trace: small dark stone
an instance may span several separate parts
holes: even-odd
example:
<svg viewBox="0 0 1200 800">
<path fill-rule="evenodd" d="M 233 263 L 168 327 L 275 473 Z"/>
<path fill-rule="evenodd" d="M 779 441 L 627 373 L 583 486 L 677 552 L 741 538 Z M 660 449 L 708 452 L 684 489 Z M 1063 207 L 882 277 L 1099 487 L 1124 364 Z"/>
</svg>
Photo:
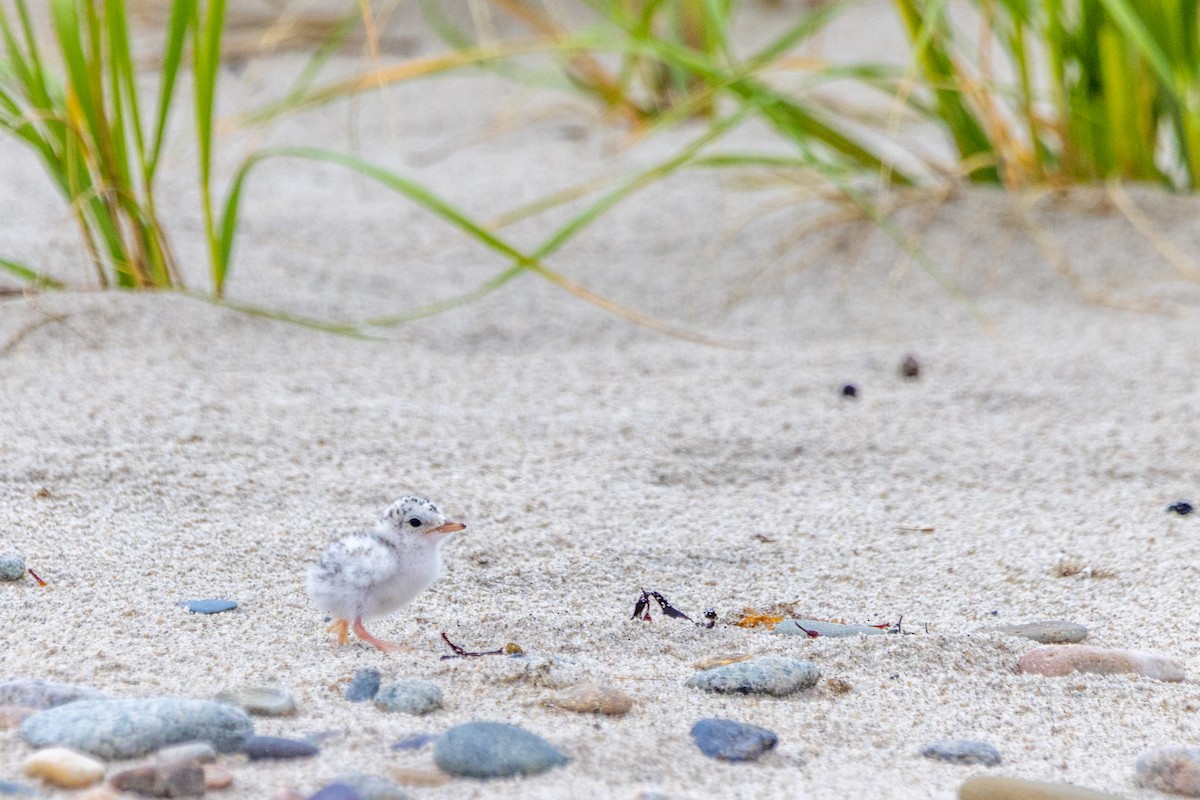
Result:
<svg viewBox="0 0 1200 800">
<path fill-rule="evenodd" d="M 901 376 L 906 379 L 914 380 L 920 377 L 920 364 L 912 354 L 906 355 L 901 363 L 899 370 Z"/>
<path fill-rule="evenodd" d="M 347 784 L 339 782 L 335 782 L 324 787 L 308 798 L 308 800 L 363 800 L 362 796 L 351 786 Z"/>
<path fill-rule="evenodd" d="M 351 702 L 363 702 L 373 699 L 379 690 L 381 683 L 381 672 L 375 668 L 363 668 L 356 671 L 344 695 L 345 699 Z"/>
<path fill-rule="evenodd" d="M 848 398 L 857 398 L 858 392 L 856 385 L 848 383 L 842 386 L 841 391 L 841 396 Z"/>
<path fill-rule="evenodd" d="M 234 601 L 221 599 L 203 599 L 201 600 L 187 601 L 182 604 L 190 612 L 204 614 L 214 614 L 232 610 L 237 608 L 238 604 Z"/>
<path fill-rule="evenodd" d="M 778 742 L 778 737 L 774 732 L 760 727 L 726 719 L 706 718 L 695 723 L 689 733 L 702 753 L 710 757 L 728 761 L 749 761 L 757 759 L 765 752 L 774 748 Z"/>
<path fill-rule="evenodd" d="M 391 745 L 392 751 L 403 751 L 419 749 L 436 740 L 438 736 L 429 734 L 417 734 L 400 740 Z"/>
<path fill-rule="evenodd" d="M 1195 510 L 1192 504 L 1183 500 L 1181 500 L 1168 507 L 1168 511 L 1182 516 L 1190 514 Z"/>
<path fill-rule="evenodd" d="M 305 758 L 315 756 L 320 752 L 319 747 L 307 741 L 267 736 L 251 736 L 245 740 L 242 746 L 242 751 L 251 760 Z"/>
<path fill-rule="evenodd" d="M 1001 762 L 1001 755 L 995 747 L 987 743 L 979 741 L 959 739 L 945 739 L 932 742 L 924 747 L 920 753 L 923 757 L 966 765 L 974 765 L 995 766 Z"/>
</svg>

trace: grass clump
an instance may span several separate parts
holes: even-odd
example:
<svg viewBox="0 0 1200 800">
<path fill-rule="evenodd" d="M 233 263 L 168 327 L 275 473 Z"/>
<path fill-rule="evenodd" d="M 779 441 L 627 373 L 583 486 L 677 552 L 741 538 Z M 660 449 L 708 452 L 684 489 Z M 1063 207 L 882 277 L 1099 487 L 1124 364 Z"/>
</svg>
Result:
<svg viewBox="0 0 1200 800">
<path fill-rule="evenodd" d="M 915 71 L 924 79 L 927 91 L 915 104 L 940 123 L 953 139 L 963 172 L 969 179 L 1014 187 L 1042 183 L 1062 185 L 1111 179 L 1157 182 L 1170 188 L 1193 191 L 1200 181 L 1200 34 L 1196 4 L 1187 0 L 974 0 L 972 8 L 978 18 L 978 35 L 970 36 L 951 19 L 946 0 L 893 0 L 911 38 Z"/>
<path fill-rule="evenodd" d="M 174 0 L 164 34 L 156 100 L 148 118 L 142 113 L 151 106 L 139 88 L 124 0 L 48 0 L 55 53 L 44 52 L 37 40 L 26 0 L 15 0 L 0 6 L 0 34 L 4 48 L 0 66 L 0 127 L 35 151 L 46 172 L 69 205 L 101 287 L 164 288 L 181 286 L 180 274 L 156 206 L 155 187 L 169 116 L 178 102 L 177 79 L 187 51 L 191 57 L 196 141 L 213 294 L 221 295 L 230 255 L 222 251 L 210 193 L 215 96 L 224 10 L 224 0 L 213 0 L 202 7 L 196 0 Z M 26 266 L 5 259 L 0 266 L 21 278 L 45 285 L 56 285 Z M 60 64 L 63 77 L 53 75 Z"/>
</svg>

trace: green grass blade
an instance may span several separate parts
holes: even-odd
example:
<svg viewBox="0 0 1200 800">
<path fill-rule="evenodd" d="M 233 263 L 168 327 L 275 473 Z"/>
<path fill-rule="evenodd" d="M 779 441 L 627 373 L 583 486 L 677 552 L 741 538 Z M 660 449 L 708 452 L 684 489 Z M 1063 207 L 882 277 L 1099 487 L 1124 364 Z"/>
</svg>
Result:
<svg viewBox="0 0 1200 800">
<path fill-rule="evenodd" d="M 33 269 L 21 263 L 0 257 L 0 268 L 17 277 L 39 288 L 61 290 L 67 288 L 64 284 L 56 280 L 43 276 Z"/>
</svg>

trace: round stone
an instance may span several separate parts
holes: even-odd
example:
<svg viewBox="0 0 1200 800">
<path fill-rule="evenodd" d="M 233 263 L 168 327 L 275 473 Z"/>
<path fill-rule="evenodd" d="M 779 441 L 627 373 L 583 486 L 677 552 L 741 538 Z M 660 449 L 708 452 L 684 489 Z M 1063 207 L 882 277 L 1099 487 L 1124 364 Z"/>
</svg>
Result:
<svg viewBox="0 0 1200 800">
<path fill-rule="evenodd" d="M 818 668 L 810 662 L 778 656 L 764 656 L 758 658 L 701 671 L 690 677 L 685 685 L 690 688 L 719 693 L 762 694 L 780 697 L 814 686 L 821 676 Z"/>
<path fill-rule="evenodd" d="M 165 698 L 144 699 L 85 700 L 54 707 L 29 717 L 21 724 L 20 735 L 33 747 L 66 746 L 106 759 L 129 759 L 149 754 L 167 745 L 195 741 L 209 741 L 219 752 L 231 752 L 240 748 L 244 740 L 253 733 L 253 722 L 245 712 L 233 706 L 208 700 Z"/>
<path fill-rule="evenodd" d="M 293 715 L 296 711 L 296 701 L 286 690 L 274 687 L 243 687 L 237 689 L 222 691 L 215 696 L 215 700 L 236 705 L 252 715 L 275 717 Z"/>
<path fill-rule="evenodd" d="M 923 757 L 966 765 L 974 765 L 995 766 L 1001 762 L 1001 755 L 995 747 L 985 742 L 962 739 L 945 739 L 931 742 L 922 749 L 921 753 Z"/>
<path fill-rule="evenodd" d="M 489 778 L 536 775 L 554 767 L 566 765 L 568 758 L 539 736 L 513 724 L 492 722 L 471 722 L 452 727 L 439 737 L 434 747 L 434 761 L 442 771 L 455 777 Z"/>
<path fill-rule="evenodd" d="M 376 707 L 383 711 L 416 715 L 425 715 L 441 708 L 443 701 L 442 690 L 435 684 L 420 679 L 390 683 L 381 687 L 373 699 Z"/>
<path fill-rule="evenodd" d="M 26 574 L 26 565 L 24 559 L 18 556 L 0 556 L 0 581 L 14 581 L 21 580 Z"/>
<path fill-rule="evenodd" d="M 727 761 L 753 761 L 778 744 L 778 738 L 775 733 L 764 728 L 727 719 L 709 718 L 697 721 L 691 729 L 690 734 L 697 746 L 706 756 Z"/>
<path fill-rule="evenodd" d="M 583 684 L 564 691 L 546 701 L 544 705 L 580 713 L 600 714 L 614 716 L 620 716 L 630 712 L 634 701 L 624 692 L 614 687 L 604 684 Z"/>
<path fill-rule="evenodd" d="M 379 690 L 381 683 L 381 672 L 375 668 L 363 668 L 356 671 L 344 695 L 345 699 L 351 702 L 363 702 L 374 698 Z"/>
<path fill-rule="evenodd" d="M 40 778 L 54 787 L 76 789 L 91 786 L 103 778 L 105 771 L 104 764 L 88 756 L 65 747 L 50 747 L 36 752 L 27 757 L 22 764 L 26 776 Z"/>
<path fill-rule="evenodd" d="M 1132 650 L 1110 649 L 1081 645 L 1048 645 L 1033 649 L 1020 659 L 1018 668 L 1021 673 L 1058 677 L 1078 672 L 1106 675 L 1117 674 L 1135 674 L 1154 679 L 1170 682 L 1185 681 L 1186 675 L 1181 664 L 1174 659 L 1157 654 Z"/>
<path fill-rule="evenodd" d="M 339 776 L 334 779 L 334 783 L 340 783 L 352 787 L 363 800 L 410 800 L 409 796 L 399 786 L 384 778 L 368 774 L 356 773 Z"/>
<path fill-rule="evenodd" d="M 1200 747 L 1171 745 L 1145 751 L 1139 757 L 1135 765 L 1135 775 L 1137 783 L 1141 786 L 1173 794 L 1191 797 L 1200 797 Z"/>
</svg>

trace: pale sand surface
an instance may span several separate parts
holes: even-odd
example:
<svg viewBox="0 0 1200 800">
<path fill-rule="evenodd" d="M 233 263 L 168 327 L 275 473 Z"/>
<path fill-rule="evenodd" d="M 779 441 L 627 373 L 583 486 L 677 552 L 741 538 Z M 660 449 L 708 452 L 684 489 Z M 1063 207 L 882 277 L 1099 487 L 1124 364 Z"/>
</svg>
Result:
<svg viewBox="0 0 1200 800">
<path fill-rule="evenodd" d="M 235 787 L 217 797 L 262 798 L 287 785 L 311 792 L 337 773 L 431 767 L 431 752 L 391 753 L 392 741 L 476 718 L 518 722 L 563 749 L 571 765 L 535 778 L 411 788 L 413 798 L 631 798 L 652 787 L 678 798 L 945 798 L 975 772 L 1074 782 L 1131 797 L 1156 796 L 1132 785 L 1133 760 L 1146 748 L 1200 737 L 1196 686 L 1124 677 L 1018 677 L 1015 662 L 1034 644 L 983 632 L 993 625 L 1056 617 L 1089 625 L 1091 644 L 1157 650 L 1200 672 L 1195 616 L 1197 518 L 1166 514 L 1167 504 L 1198 493 L 1200 295 L 1096 192 L 1044 200 L 1025 217 L 1055 241 L 1086 288 L 1081 293 L 1028 237 L 1018 199 L 976 190 L 899 216 L 990 319 L 984 326 L 876 229 L 860 224 L 780 247 L 817 210 L 782 189 L 751 190 L 729 175 L 691 172 L 635 196 L 554 258 L 555 267 L 628 305 L 713 337 L 754 343 L 750 350 L 699 346 L 635 328 L 529 276 L 471 306 L 395 330 L 384 344 L 330 336 L 171 296 L 63 293 L 0 302 L 0 345 L 22 335 L 0 360 L 0 553 L 20 553 L 50 584 L 0 584 L 0 678 L 35 677 L 86 684 L 118 696 L 208 696 L 236 684 L 278 684 L 297 696 L 297 718 L 257 721 L 258 733 L 298 736 L 333 731 L 315 760 L 234 766 Z M 330 144 L 407 170 L 484 218 L 589 177 L 651 163 L 696 133 L 687 129 L 628 148 L 622 131 L 597 124 L 579 103 L 478 75 L 397 88 L 388 124 L 371 101 L 278 124 L 269 139 Z M 234 298 L 330 317 L 388 313 L 469 288 L 505 265 L 402 200 L 336 170 L 280 161 L 253 178 L 230 293 Z M 364 523 L 409 488 L 427 493 L 470 530 L 445 546 L 447 574 L 408 609 L 375 625 L 374 633 L 415 643 L 416 652 L 384 655 L 359 644 L 336 649 L 303 591 L 303 571 L 330 540 Z M 0 142 L 0 254 L 27 259 L 80 282 L 83 271 L 67 216 L 28 158 Z M 688 613 L 792 603 L 799 614 L 874 623 L 902 619 L 911 636 L 800 640 L 723 626 L 707 631 L 657 616 L 652 625 L 628 619 L 639 588 L 657 589 Z M 854 689 L 840 696 L 825 685 L 786 700 L 707 696 L 682 687 L 697 659 L 730 651 L 802 656 Z M 567 680 L 608 679 L 638 701 L 627 718 L 599 719 L 541 708 L 550 688 L 515 678 L 518 662 L 497 658 L 445 661 L 438 631 L 475 650 L 517 642 L 531 655 L 570 659 Z M 440 684 L 447 709 L 423 719 L 394 716 L 340 698 L 346 680 L 361 666 Z M 756 764 L 725 765 L 700 755 L 687 732 L 703 716 L 725 716 L 776 730 L 780 747 Z M 1196 200 L 1135 194 L 1158 232 L 1184 252 L 1197 251 Z M 920 747 L 938 737 L 984 738 L 1003 753 L 1002 767 L 956 767 L 920 758 Z M 231 77 L 227 113 L 260 102 L 301 63 L 287 56 L 249 65 L 242 83 Z M 177 197 L 167 203 L 184 259 L 203 262 L 180 149 Z M 0 731 L 0 779 L 16 779 L 28 749 L 13 730 Z M 239 600 L 234 614 L 190 616 L 174 602 L 203 596 Z M 505 233 L 531 247 L 552 228 L 538 219 Z M 920 358 L 922 379 L 902 382 L 895 370 L 906 352 Z M 250 141 L 233 136 L 224 144 L 229 165 Z M 1091 569 L 1070 578 L 1055 575 L 1064 559 Z M 857 402 L 838 396 L 843 381 L 859 384 Z M 742 146 L 768 141 L 750 130 Z"/>
</svg>

